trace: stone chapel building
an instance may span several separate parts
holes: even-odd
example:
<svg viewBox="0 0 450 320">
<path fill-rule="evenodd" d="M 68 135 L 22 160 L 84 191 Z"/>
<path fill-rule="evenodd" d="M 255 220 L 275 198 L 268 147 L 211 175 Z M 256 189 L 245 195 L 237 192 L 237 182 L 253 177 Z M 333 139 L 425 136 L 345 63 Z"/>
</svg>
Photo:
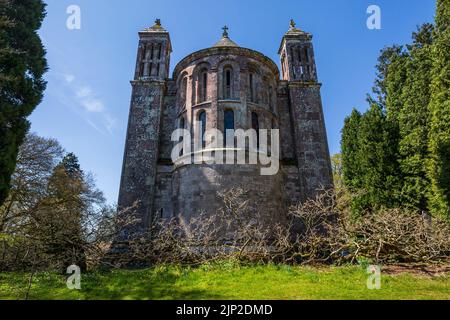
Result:
<svg viewBox="0 0 450 320">
<path fill-rule="evenodd" d="M 140 32 L 135 74 L 131 82 L 132 92 L 118 206 L 126 209 L 138 201 L 138 212 L 145 226 L 155 219 L 176 217 L 180 215 L 188 218 L 201 211 L 213 214 L 221 204 L 216 192 L 236 186 L 243 186 L 249 190 L 249 196 L 258 203 L 260 210 L 265 210 L 276 219 L 283 219 L 289 206 L 314 196 L 320 187 L 332 187 L 332 173 L 320 91 L 311 34 L 297 28 L 292 20 L 289 30 L 282 38 L 279 49 L 281 72 L 275 63 L 262 53 L 240 46 L 231 40 L 225 26 L 222 38 L 213 46 L 190 54 L 179 62 L 170 76 L 169 69 L 172 46 L 169 33 L 161 25 L 157 19 L 155 25 Z M 171 141 L 172 132 L 178 128 L 184 128 L 194 132 L 198 129 L 194 123 L 203 123 L 203 128 L 232 129 L 279 129 L 280 143 L 280 169 L 276 175 L 266 176 L 260 174 L 259 165 L 199 164 L 180 165 L 171 161 L 171 153 L 175 143 Z"/>
</svg>

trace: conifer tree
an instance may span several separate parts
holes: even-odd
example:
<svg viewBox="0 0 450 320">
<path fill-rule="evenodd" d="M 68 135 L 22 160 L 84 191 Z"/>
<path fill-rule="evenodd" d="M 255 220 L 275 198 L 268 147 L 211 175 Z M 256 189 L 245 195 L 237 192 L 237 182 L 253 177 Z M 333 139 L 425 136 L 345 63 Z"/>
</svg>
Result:
<svg viewBox="0 0 450 320">
<path fill-rule="evenodd" d="M 358 135 L 361 118 L 361 113 L 354 108 L 351 115 L 345 119 L 344 127 L 342 131 L 341 149 L 342 155 L 342 162 L 343 178 L 344 184 L 352 191 L 358 191 L 361 187 L 361 175 L 362 173 L 360 169 L 359 158 L 359 152 Z"/>
<path fill-rule="evenodd" d="M 358 162 L 361 172 L 360 174 L 362 195 L 355 199 L 355 208 L 362 209 L 369 209 L 384 206 L 391 207 L 396 205 L 398 197 L 398 188 L 399 184 L 398 171 L 398 164 L 396 158 L 397 144 L 396 127 L 386 116 L 380 106 L 376 104 L 372 104 L 371 108 L 361 117 L 358 136 L 358 144 L 359 148 L 358 157 Z"/>
<path fill-rule="evenodd" d="M 0 138 L 0 206 L 7 197 L 10 186 L 11 176 L 14 171 L 19 147 L 22 143 L 29 128 L 27 118 L 41 101 L 46 84 L 43 79 L 43 75 L 47 69 L 47 64 L 45 58 L 45 51 L 37 32 L 45 16 L 45 4 L 40 0 L 1 0 L 0 5 Z"/>
<path fill-rule="evenodd" d="M 428 149 L 428 137 L 430 120 L 430 114 L 428 108 L 430 97 L 430 90 L 432 59 L 431 57 L 433 24 L 424 24 L 417 32 L 413 34 L 413 44 L 408 46 L 409 55 L 404 67 L 406 70 L 406 78 L 402 87 L 402 92 L 399 100 L 401 105 L 399 109 L 398 116 L 400 136 L 399 149 L 399 154 L 402 176 L 402 182 L 401 201 L 402 205 L 423 211 L 427 211 L 427 198 L 429 194 L 429 189 L 430 183 L 426 173 L 426 163 L 429 156 Z"/>
<path fill-rule="evenodd" d="M 428 173 L 431 180 L 430 209 L 432 213 L 443 216 L 450 219 L 450 0 L 437 0 L 437 8 L 434 33 L 434 42 L 432 54 L 433 62 L 431 92 L 431 100 L 429 106 L 431 115 L 430 140 L 429 148 L 430 152 L 430 160 L 428 166 Z"/>
</svg>

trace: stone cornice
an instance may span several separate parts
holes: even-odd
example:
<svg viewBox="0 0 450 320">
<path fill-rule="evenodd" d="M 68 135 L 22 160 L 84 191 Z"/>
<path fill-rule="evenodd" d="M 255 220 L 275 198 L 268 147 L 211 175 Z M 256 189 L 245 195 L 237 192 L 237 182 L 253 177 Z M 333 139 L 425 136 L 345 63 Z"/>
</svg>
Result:
<svg viewBox="0 0 450 320">
<path fill-rule="evenodd" d="M 323 84 L 318 82 L 314 82 L 296 81 L 290 81 L 289 80 L 288 85 L 289 88 L 294 87 L 316 87 L 320 88 L 322 85 Z"/>
<path fill-rule="evenodd" d="M 131 80 L 130 82 L 132 86 L 139 85 L 145 85 L 149 86 L 152 85 L 156 85 L 165 86 L 167 82 L 166 80 Z"/>
</svg>

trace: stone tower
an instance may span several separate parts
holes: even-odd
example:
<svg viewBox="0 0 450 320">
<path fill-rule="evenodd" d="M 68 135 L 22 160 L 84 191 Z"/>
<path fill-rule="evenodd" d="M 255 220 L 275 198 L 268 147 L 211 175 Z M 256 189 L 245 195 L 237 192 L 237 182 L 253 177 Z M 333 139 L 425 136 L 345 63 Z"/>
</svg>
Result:
<svg viewBox="0 0 450 320">
<path fill-rule="evenodd" d="M 305 32 L 295 27 L 295 22 L 291 20 L 289 31 L 283 37 L 279 51 L 282 69 L 282 77 L 287 83 L 291 119 L 295 144 L 295 152 L 299 173 L 302 201 L 314 196 L 318 189 L 331 187 L 333 185 L 331 164 L 320 91 L 321 85 L 318 81 L 311 34 Z"/>
<path fill-rule="evenodd" d="M 161 130 L 161 115 L 163 108 L 163 101 L 167 86 L 166 80 L 168 79 L 171 48 L 170 34 L 161 26 L 160 20 L 156 20 L 154 26 L 139 32 L 139 44 L 134 78 L 131 82 L 132 88 L 132 94 L 122 172 L 118 203 L 120 208 L 128 208 L 138 203 L 144 229 L 149 223 L 151 218 L 155 192 L 157 164 L 159 155 Z"/>
<path fill-rule="evenodd" d="M 322 187 L 332 187 L 332 173 L 320 93 L 321 86 L 318 82 L 311 35 L 296 28 L 293 21 L 289 30 L 283 37 L 279 52 L 281 59 L 282 73 L 272 60 L 259 52 L 241 47 L 231 40 L 226 27 L 220 40 L 213 46 L 190 54 L 178 63 L 171 78 L 169 72 L 171 45 L 169 34 L 157 19 L 154 26 L 139 33 L 139 45 L 135 76 L 132 85 L 132 94 L 118 207 L 127 208 L 138 202 L 138 212 L 142 219 L 141 227 L 145 229 L 153 219 L 165 219 L 182 216 L 188 220 L 201 211 L 213 215 L 221 205 L 217 194 L 232 187 L 244 185 L 250 192 L 249 196 L 271 220 L 286 221 L 287 207 L 310 198 Z M 202 131 L 201 127 L 223 131 L 227 129 L 278 129 L 280 137 L 279 171 L 273 175 L 260 175 L 261 164 L 187 164 L 172 159 L 171 154 L 175 143 L 170 138 L 175 129 L 185 129 L 195 135 Z M 193 157 L 197 153 L 204 154 L 206 149 L 183 155 L 179 158 Z M 233 152 L 239 152 L 239 147 L 226 145 L 223 149 Z"/>
</svg>

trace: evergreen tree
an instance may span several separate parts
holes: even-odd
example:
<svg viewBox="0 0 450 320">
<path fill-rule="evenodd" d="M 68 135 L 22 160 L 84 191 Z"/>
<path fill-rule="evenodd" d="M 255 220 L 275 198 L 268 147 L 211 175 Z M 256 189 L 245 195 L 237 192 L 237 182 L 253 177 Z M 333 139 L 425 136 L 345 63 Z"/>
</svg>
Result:
<svg viewBox="0 0 450 320">
<path fill-rule="evenodd" d="M 398 164 L 396 158 L 398 140 L 396 134 L 397 127 L 388 119 L 379 105 L 373 104 L 371 107 L 361 118 L 358 137 L 358 143 L 359 151 L 357 155 L 357 159 L 360 171 L 361 187 L 362 194 L 355 199 L 355 208 L 361 210 L 375 208 L 383 206 L 391 207 L 396 205 L 398 197 L 398 188 L 399 184 L 398 171 Z"/>
<path fill-rule="evenodd" d="M 362 174 L 359 161 L 359 154 L 360 150 L 359 146 L 358 135 L 361 118 L 360 112 L 353 108 L 351 115 L 345 119 L 344 127 L 342 131 L 341 149 L 342 155 L 342 160 L 343 182 L 349 189 L 349 190 L 354 192 L 359 190 L 362 186 L 361 181 L 361 176 Z"/>
<path fill-rule="evenodd" d="M 72 178 L 76 178 L 80 176 L 82 172 L 77 156 L 73 153 L 68 153 L 63 159 L 61 163 L 61 164 L 64 168 L 65 172 Z"/>
<path fill-rule="evenodd" d="M 407 60 L 404 65 L 406 72 L 406 78 L 402 87 L 402 92 L 400 96 L 397 100 L 400 106 L 398 116 L 400 134 L 399 151 L 399 155 L 403 182 L 401 199 L 402 205 L 404 205 L 427 212 L 427 198 L 429 194 L 429 188 L 430 182 L 426 175 L 426 168 L 425 164 L 428 158 L 428 138 L 430 118 L 430 114 L 428 110 L 428 106 L 430 98 L 430 89 L 432 60 L 431 55 L 433 26 L 430 24 L 424 24 L 417 32 L 413 34 L 413 44 L 408 46 L 409 55 Z"/>
<path fill-rule="evenodd" d="M 429 107 L 431 114 L 431 125 L 429 138 L 430 160 L 428 166 L 428 173 L 432 183 L 431 185 L 432 191 L 430 197 L 430 208 L 432 213 L 441 215 L 450 219 L 450 0 L 437 0 L 437 9 L 434 34 L 434 44 L 432 53 L 433 63 L 432 73 L 431 98 Z"/>
<path fill-rule="evenodd" d="M 371 89 L 375 97 L 369 96 L 368 100 L 369 105 L 376 104 L 383 109 L 390 118 L 396 119 L 398 104 L 393 101 L 391 95 L 396 92 L 401 92 L 401 84 L 405 77 L 405 71 L 403 65 L 406 57 L 403 46 L 394 45 L 394 46 L 385 48 L 381 51 L 376 68 L 377 72 L 374 87 Z"/>
<path fill-rule="evenodd" d="M 47 64 L 45 58 L 45 51 L 37 32 L 45 16 L 45 4 L 40 0 L 1 0 L 0 5 L 0 205 L 5 201 L 10 187 L 10 180 L 15 168 L 18 149 L 22 143 L 29 128 L 27 118 L 41 101 L 46 84 L 43 79 L 43 75 L 47 69 Z"/>
</svg>

